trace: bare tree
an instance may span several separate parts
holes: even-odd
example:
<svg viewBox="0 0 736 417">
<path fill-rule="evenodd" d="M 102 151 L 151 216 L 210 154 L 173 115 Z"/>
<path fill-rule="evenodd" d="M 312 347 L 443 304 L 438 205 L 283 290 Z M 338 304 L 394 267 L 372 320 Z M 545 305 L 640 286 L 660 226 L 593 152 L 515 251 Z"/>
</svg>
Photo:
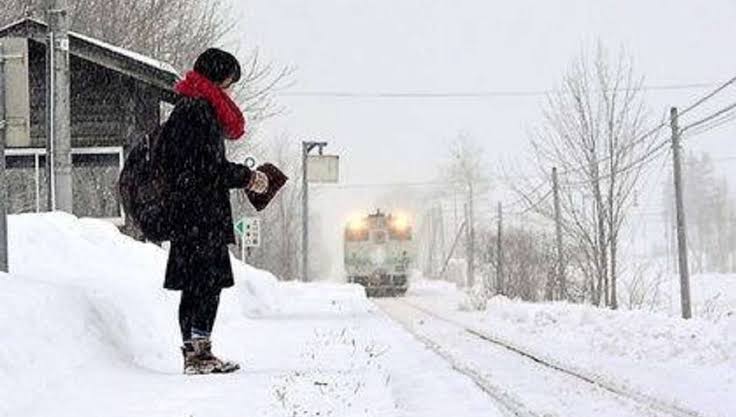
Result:
<svg viewBox="0 0 736 417">
<path fill-rule="evenodd" d="M 518 298 L 528 301 L 539 301 L 543 299 L 554 274 L 555 260 L 554 242 L 551 236 L 538 229 L 512 225 L 505 228 L 503 239 L 503 257 L 504 267 L 503 294 L 512 298 Z M 492 226 L 479 230 L 479 242 L 482 249 L 481 270 L 484 277 L 488 282 L 488 288 L 497 288 L 496 283 L 496 266 L 499 260 L 499 254 L 496 248 L 497 231 Z"/>
<path fill-rule="evenodd" d="M 729 191 L 728 183 L 725 177 L 717 175 L 712 158 L 707 154 L 696 155 L 690 154 L 687 158 L 684 169 L 685 204 L 688 214 L 688 227 L 690 231 L 689 246 L 689 254 L 695 272 L 733 272 L 733 260 L 736 255 L 736 245 L 734 245 L 734 225 L 733 220 L 736 213 L 736 208 Z M 672 225 L 675 214 L 673 205 L 674 193 L 673 185 L 668 181 L 664 187 L 663 199 L 664 209 L 663 215 L 667 225 Z"/>
<path fill-rule="evenodd" d="M 300 240 L 293 237 L 301 235 L 301 191 L 299 185 L 301 176 L 300 155 L 298 144 L 285 134 L 278 136 L 267 145 L 258 147 L 257 152 L 279 167 L 289 177 L 289 181 L 274 199 L 267 210 L 257 214 L 248 202 L 245 193 L 238 191 L 232 193 L 233 211 L 238 216 L 247 215 L 260 217 L 262 222 L 262 238 L 261 246 L 254 250 L 250 262 L 257 266 L 271 271 L 277 276 L 287 280 L 299 278 Z"/>
<path fill-rule="evenodd" d="M 487 191 L 488 187 L 488 181 L 483 161 L 483 149 L 468 133 L 460 133 L 450 145 L 449 152 L 449 160 L 445 170 L 447 176 L 443 179 L 450 184 L 450 188 L 466 196 L 466 205 L 468 212 L 466 212 L 468 237 L 466 247 L 466 255 L 468 263 L 468 283 L 471 287 L 474 283 L 475 253 L 476 240 L 475 231 L 475 201 L 477 196 Z"/>
<path fill-rule="evenodd" d="M 643 163 L 657 139 L 643 134 L 647 118 L 641 86 L 643 80 L 634 75 L 632 61 L 621 52 L 612 62 L 605 48 L 598 44 L 592 60 L 584 53 L 575 61 L 564 78 L 559 91 L 549 95 L 543 109 L 544 113 L 543 124 L 533 135 L 532 142 L 534 160 L 544 176 L 553 165 L 560 169 L 562 225 L 566 237 L 579 244 L 578 269 L 585 274 L 592 301 L 598 304 L 618 308 L 617 288 L 619 235 L 632 201 L 633 194 L 644 168 Z M 535 210 L 553 219 L 551 204 L 540 204 Z M 536 199 L 528 190 L 522 192 L 529 202 Z"/>
<path fill-rule="evenodd" d="M 645 309 L 654 311 L 661 307 L 663 295 L 663 288 L 666 283 L 666 277 L 663 270 L 654 263 L 644 263 L 635 266 L 629 279 L 625 281 L 624 303 L 628 309 Z"/>
</svg>

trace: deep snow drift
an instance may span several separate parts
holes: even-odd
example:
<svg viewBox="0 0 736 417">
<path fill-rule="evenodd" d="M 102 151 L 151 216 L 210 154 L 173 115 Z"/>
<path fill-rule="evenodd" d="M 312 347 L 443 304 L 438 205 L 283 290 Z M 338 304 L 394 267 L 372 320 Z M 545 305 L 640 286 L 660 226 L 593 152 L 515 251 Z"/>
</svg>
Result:
<svg viewBox="0 0 736 417">
<path fill-rule="evenodd" d="M 9 216 L 10 275 L 0 275 L 0 333 L 3 341 L 0 345 L 0 392 L 13 394 L 0 402 L 0 416 L 16 404 L 28 403 L 40 391 L 73 377 L 74 370 L 90 362 L 104 362 L 116 358 L 143 367 L 160 370 L 172 370 L 179 366 L 177 353 L 170 348 L 180 344 L 175 312 L 178 304 L 178 294 L 162 289 L 162 280 L 167 252 L 152 244 L 141 244 L 119 233 L 115 226 L 102 221 L 76 218 L 67 214 L 55 213 L 42 215 Z M 250 315 L 272 314 L 280 308 L 275 277 L 233 261 L 237 285 L 235 291 L 225 293 L 219 320 L 228 321 L 243 313 Z"/>
</svg>

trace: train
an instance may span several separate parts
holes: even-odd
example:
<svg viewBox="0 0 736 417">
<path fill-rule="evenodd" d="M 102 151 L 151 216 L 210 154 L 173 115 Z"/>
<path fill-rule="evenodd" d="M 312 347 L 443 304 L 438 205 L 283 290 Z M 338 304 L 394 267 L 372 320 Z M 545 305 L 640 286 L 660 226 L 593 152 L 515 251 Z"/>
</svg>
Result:
<svg viewBox="0 0 736 417">
<path fill-rule="evenodd" d="M 377 209 L 375 213 L 364 216 L 355 216 L 346 223 L 344 235 L 344 264 L 347 275 L 347 282 L 359 284 L 365 287 L 367 297 L 403 296 L 406 292 L 409 284 L 409 274 L 416 256 L 416 252 L 412 225 L 408 216 L 401 213 L 385 213 Z"/>
</svg>

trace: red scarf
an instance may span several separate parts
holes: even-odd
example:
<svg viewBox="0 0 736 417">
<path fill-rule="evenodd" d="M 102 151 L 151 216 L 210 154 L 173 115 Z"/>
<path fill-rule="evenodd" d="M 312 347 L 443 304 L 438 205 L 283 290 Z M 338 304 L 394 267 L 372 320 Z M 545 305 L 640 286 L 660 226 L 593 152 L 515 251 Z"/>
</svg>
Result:
<svg viewBox="0 0 736 417">
<path fill-rule="evenodd" d="M 218 121 L 223 130 L 224 136 L 231 140 L 236 140 L 243 136 L 245 132 L 245 118 L 235 102 L 230 98 L 224 90 L 208 79 L 195 71 L 190 71 L 186 73 L 185 78 L 176 83 L 174 88 L 176 92 L 184 96 L 196 99 L 204 99 L 210 103 L 214 108 L 216 115 Z"/>
</svg>

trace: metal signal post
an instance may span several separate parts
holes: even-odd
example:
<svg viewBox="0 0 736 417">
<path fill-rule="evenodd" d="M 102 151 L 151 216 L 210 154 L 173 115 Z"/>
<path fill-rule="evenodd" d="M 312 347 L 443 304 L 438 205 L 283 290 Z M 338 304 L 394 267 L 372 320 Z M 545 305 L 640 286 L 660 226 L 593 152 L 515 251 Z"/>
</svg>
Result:
<svg viewBox="0 0 736 417">
<path fill-rule="evenodd" d="M 8 194 L 6 177 L 5 172 L 5 150 L 6 132 L 7 123 L 5 119 L 5 79 L 4 62 L 5 58 L 3 45 L 0 42 L 0 271 L 5 272 L 9 272 L 8 257 L 7 220 L 7 198 Z"/>
<path fill-rule="evenodd" d="M 309 154 L 314 148 L 318 148 L 319 154 L 323 154 L 323 148 L 327 146 L 327 142 L 319 142 L 303 141 L 302 144 L 302 276 L 304 282 L 309 282 L 308 260 L 309 254 L 308 230 L 309 224 L 308 187 L 309 182 L 308 175 L 308 158 Z"/>
</svg>

